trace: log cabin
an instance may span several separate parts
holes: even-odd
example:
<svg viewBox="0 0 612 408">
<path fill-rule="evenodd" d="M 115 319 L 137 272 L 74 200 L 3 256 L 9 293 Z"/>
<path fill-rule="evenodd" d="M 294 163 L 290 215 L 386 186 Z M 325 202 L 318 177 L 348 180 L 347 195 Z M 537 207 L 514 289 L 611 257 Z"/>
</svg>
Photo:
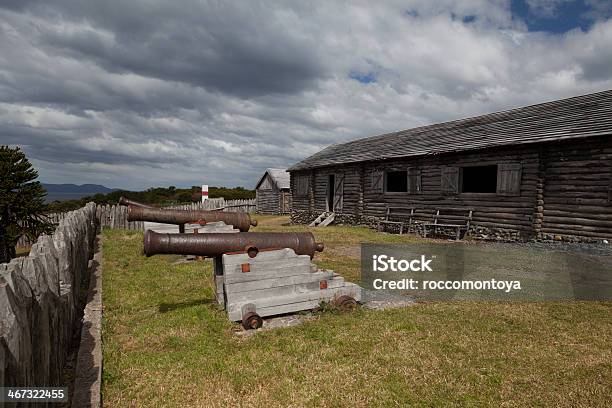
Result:
<svg viewBox="0 0 612 408">
<path fill-rule="evenodd" d="M 510 240 L 547 239 L 575 241 L 597 241 L 612 238 L 612 90 L 514 109 L 380 135 L 332 145 L 290 167 L 292 199 L 292 221 L 296 223 L 311 223 L 333 214 L 337 223 L 377 226 L 396 209 L 413 212 L 471 211 L 470 235 L 476 238 Z"/>
<path fill-rule="evenodd" d="M 268 168 L 261 177 L 256 185 L 256 196 L 257 212 L 263 214 L 289 214 L 291 205 L 290 180 L 290 174 L 284 169 L 280 169 Z"/>
</svg>

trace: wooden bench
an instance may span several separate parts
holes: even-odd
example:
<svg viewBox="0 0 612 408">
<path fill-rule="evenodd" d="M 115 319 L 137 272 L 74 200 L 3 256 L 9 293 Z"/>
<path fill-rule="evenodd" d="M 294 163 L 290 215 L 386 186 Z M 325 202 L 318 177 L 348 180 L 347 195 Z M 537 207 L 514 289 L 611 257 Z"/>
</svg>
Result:
<svg viewBox="0 0 612 408">
<path fill-rule="evenodd" d="M 439 227 L 455 229 L 456 233 L 455 239 L 458 240 L 462 237 L 462 231 L 465 231 L 464 236 L 469 233 L 470 223 L 472 219 L 473 210 L 469 209 L 446 208 L 444 209 L 437 209 L 433 217 L 433 222 L 427 222 L 423 223 L 423 237 L 426 237 L 428 232 L 428 227 L 432 227 L 434 233 Z"/>
<path fill-rule="evenodd" d="M 386 225 L 392 225 L 399 226 L 399 235 L 403 234 L 404 226 L 408 224 L 408 231 L 410 230 L 410 226 L 412 223 L 412 218 L 414 214 L 415 209 L 411 207 L 387 207 L 386 215 L 384 220 L 379 220 L 377 228 L 378 231 L 384 231 Z"/>
<path fill-rule="evenodd" d="M 432 223 L 434 222 L 434 218 L 437 214 L 437 210 L 433 209 L 421 208 L 415 208 L 411 221 L 409 228 L 409 230 L 416 226 L 421 225 Z"/>
</svg>

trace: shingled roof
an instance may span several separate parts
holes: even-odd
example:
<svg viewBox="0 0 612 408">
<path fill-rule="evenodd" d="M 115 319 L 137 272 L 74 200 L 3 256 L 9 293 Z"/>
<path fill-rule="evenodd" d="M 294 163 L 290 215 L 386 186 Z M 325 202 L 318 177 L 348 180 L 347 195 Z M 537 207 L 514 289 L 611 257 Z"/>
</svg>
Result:
<svg viewBox="0 0 612 408">
<path fill-rule="evenodd" d="M 256 190 L 264 179 L 266 174 L 269 174 L 271 178 L 276 185 L 280 189 L 290 189 L 290 174 L 284 169 L 272 168 L 268 168 L 259 180 L 256 185 Z"/>
<path fill-rule="evenodd" d="M 612 135 L 612 89 L 601 92 L 494 113 L 395 132 L 332 145 L 290 167 L 288 171 L 301 170 L 325 166 L 367 161 L 455 152 L 503 146 L 556 141 L 567 139 L 607 135 Z"/>
</svg>

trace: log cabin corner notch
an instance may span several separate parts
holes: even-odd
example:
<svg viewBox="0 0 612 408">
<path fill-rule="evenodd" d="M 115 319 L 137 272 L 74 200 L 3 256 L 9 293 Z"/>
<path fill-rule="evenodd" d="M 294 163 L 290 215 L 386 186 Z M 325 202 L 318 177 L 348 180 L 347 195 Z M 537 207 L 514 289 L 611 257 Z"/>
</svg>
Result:
<svg viewBox="0 0 612 408">
<path fill-rule="evenodd" d="M 323 211 L 335 210 L 337 223 L 374 225 L 385 217 L 388 207 L 411 207 L 431 210 L 449 208 L 473 209 L 472 233 L 474 237 L 519 240 L 531 238 L 581 240 L 612 239 L 612 90 L 484 115 L 370 137 L 333 145 L 301 161 L 290 168 L 293 201 L 292 218 L 294 222 L 308 223 Z"/>
</svg>

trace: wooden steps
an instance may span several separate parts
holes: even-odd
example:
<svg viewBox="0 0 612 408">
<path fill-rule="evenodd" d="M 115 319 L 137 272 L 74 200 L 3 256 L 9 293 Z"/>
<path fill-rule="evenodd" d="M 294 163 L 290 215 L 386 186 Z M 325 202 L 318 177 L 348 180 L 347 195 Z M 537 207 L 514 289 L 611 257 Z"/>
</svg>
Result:
<svg viewBox="0 0 612 408">
<path fill-rule="evenodd" d="M 327 226 L 333 222 L 335 218 L 335 213 L 333 212 L 324 212 L 318 216 L 311 224 L 308 225 L 311 227 L 323 227 Z"/>
</svg>

